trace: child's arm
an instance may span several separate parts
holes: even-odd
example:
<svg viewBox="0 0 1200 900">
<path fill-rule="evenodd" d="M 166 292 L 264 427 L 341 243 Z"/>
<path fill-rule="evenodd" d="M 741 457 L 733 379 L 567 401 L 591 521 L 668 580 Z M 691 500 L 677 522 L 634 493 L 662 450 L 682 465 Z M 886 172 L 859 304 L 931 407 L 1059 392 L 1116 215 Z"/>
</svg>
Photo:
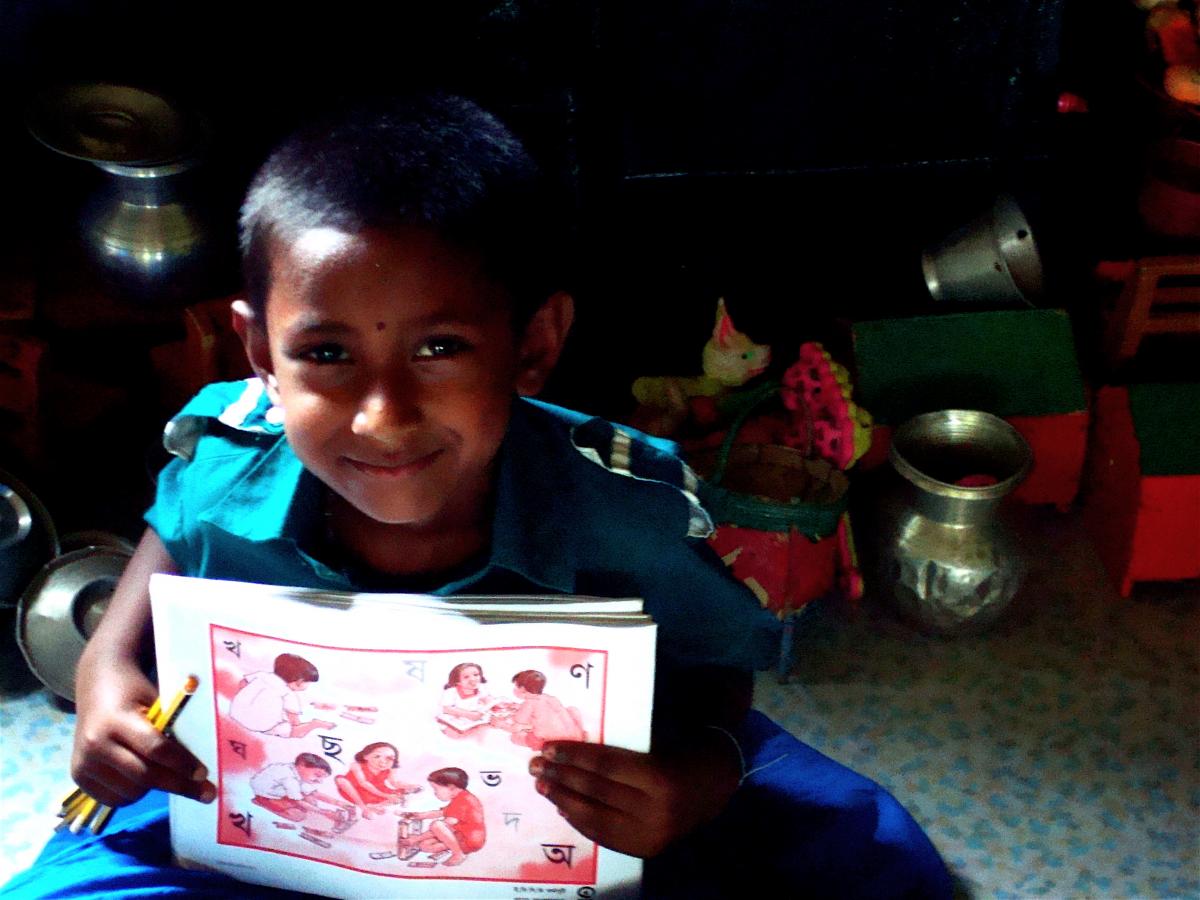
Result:
<svg viewBox="0 0 1200 900">
<path fill-rule="evenodd" d="M 391 791 L 400 794 L 406 794 L 420 792 L 422 789 L 422 785 L 403 782 L 394 773 L 388 776 L 385 783 Z"/>
<path fill-rule="evenodd" d="M 652 752 L 647 754 L 602 745 L 568 741 L 551 741 L 529 765 L 539 791 L 553 802 L 577 831 L 611 849 L 641 857 L 654 857 L 675 841 L 721 813 L 743 776 L 740 753 L 729 732 L 738 726 L 749 709 L 752 692 L 751 673 L 709 666 L 665 676 L 658 692 Z"/>
<path fill-rule="evenodd" d="M 211 800 L 216 793 L 197 759 L 176 741 L 161 734 L 145 719 L 145 710 L 156 700 L 157 690 L 143 672 L 138 660 L 152 646 L 149 581 L 152 572 L 175 572 L 173 560 L 157 535 L 148 528 L 116 587 L 105 615 L 80 656 L 76 678 L 77 717 L 71 772 L 78 785 L 100 802 L 115 807 L 133 802 L 153 787 L 198 799 Z"/>
<path fill-rule="evenodd" d="M 354 809 L 356 804 L 351 803 L 341 796 L 337 796 L 320 791 L 314 791 L 304 796 L 304 802 L 312 806 L 320 808 L 317 801 L 319 801 L 339 809 Z"/>
<path fill-rule="evenodd" d="M 405 811 L 400 813 L 400 818 L 409 820 L 418 819 L 425 820 L 432 819 L 443 818 L 444 814 L 442 808 L 433 810 L 418 812 L 413 812 Z"/>
</svg>

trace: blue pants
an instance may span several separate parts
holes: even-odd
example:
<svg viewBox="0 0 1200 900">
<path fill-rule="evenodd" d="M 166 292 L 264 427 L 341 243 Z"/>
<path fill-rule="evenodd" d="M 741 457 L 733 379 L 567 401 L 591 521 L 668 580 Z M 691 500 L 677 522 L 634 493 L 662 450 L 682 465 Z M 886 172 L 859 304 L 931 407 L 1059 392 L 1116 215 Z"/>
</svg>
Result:
<svg viewBox="0 0 1200 900">
<path fill-rule="evenodd" d="M 865 898 L 950 898 L 952 882 L 935 848 L 904 808 L 879 785 L 816 752 L 758 712 L 751 712 L 737 735 L 750 774 L 718 819 L 646 865 L 642 896 L 654 898 L 810 897 Z M 222 875 L 181 869 L 171 863 L 165 794 L 155 792 L 117 812 L 102 835 L 57 833 L 29 870 L 14 877 L 0 892 L 4 900 L 23 898 L 135 898 L 185 894 L 196 897 L 283 898 L 297 895 L 240 883 Z"/>
</svg>

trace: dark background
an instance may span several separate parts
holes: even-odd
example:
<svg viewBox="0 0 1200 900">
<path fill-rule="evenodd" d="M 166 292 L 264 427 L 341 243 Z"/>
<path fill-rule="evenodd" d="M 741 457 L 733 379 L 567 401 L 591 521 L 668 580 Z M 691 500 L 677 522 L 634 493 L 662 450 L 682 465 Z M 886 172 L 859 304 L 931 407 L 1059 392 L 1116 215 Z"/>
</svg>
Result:
<svg viewBox="0 0 1200 900">
<path fill-rule="evenodd" d="M 30 273 L 39 286 L 39 325 L 62 366 L 82 379 L 102 377 L 131 398 L 104 421 L 55 436 L 44 456 L 26 466 L 70 527 L 122 527 L 133 532 L 150 487 L 140 468 L 154 469 L 156 434 L 167 414 L 136 388 L 150 378 L 142 351 L 147 343 L 174 336 L 171 312 L 142 306 L 106 328 L 64 325 L 40 285 L 73 259 L 66 249 L 82 202 L 104 177 L 94 166 L 54 154 L 28 136 L 23 113 L 34 90 L 49 83 L 75 80 L 129 83 L 159 91 L 205 116 L 212 136 L 197 181 L 224 245 L 207 290 L 211 297 L 238 290 L 234 226 L 242 189 L 271 144 L 302 119 L 361 94 L 435 85 L 473 95 L 509 121 L 570 194 L 579 249 L 577 329 L 547 398 L 618 419 L 630 412 L 629 384 L 637 374 L 696 372 L 718 295 L 726 297 L 737 327 L 772 346 L 781 365 L 809 338 L 838 348 L 848 320 L 936 311 L 920 275 L 920 250 L 987 207 L 1001 189 L 1017 194 L 1037 236 L 1051 292 L 1045 304 L 1087 313 L 1086 278 L 1097 258 L 1135 256 L 1144 240 L 1131 225 L 1145 132 L 1132 75 L 1141 41 L 1141 14 L 1126 0 L 1097 5 L 1059 0 L 974 0 L 769 3 L 704 0 L 577 2 L 562 0 L 397 4 L 333 3 L 315 11 L 292 3 L 39 1 L 5 4 L 0 11 L 3 146 L 9 148 L 0 265 Z M 1090 113 L 1060 116 L 1055 103 L 1064 89 L 1087 97 Z M 121 484 L 134 458 L 138 475 L 116 501 L 96 483 Z"/>
</svg>

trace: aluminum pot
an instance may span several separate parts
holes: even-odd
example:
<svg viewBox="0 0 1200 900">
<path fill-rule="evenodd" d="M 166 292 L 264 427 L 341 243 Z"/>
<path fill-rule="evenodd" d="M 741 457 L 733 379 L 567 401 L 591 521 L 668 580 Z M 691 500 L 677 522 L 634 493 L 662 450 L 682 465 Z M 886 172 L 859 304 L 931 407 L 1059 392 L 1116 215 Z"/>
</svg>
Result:
<svg viewBox="0 0 1200 900">
<path fill-rule="evenodd" d="M 16 477 L 0 469 L 0 607 L 15 607 L 22 592 L 39 569 L 59 553 L 59 540 L 55 526 L 48 512 L 35 494 Z"/>
<path fill-rule="evenodd" d="M 960 302 L 1007 303 L 1032 306 L 1043 292 L 1043 274 L 1041 260 L 1031 229 L 1022 209 L 1011 195 L 1000 194 L 989 210 L 949 234 L 923 252 L 921 262 L 923 274 L 930 294 L 935 301 Z"/>
<path fill-rule="evenodd" d="M 877 558 L 880 583 L 888 586 L 893 601 L 902 613 L 928 630 L 951 634 L 979 629 L 997 619 L 1020 589 L 1027 567 L 1016 526 L 1007 513 L 1005 500 L 1026 476 L 1032 462 L 1032 451 L 1019 433 L 1006 421 L 989 413 L 971 410 L 944 410 L 920 415 L 902 424 L 895 433 L 889 455 L 895 478 L 880 500 Z"/>
<path fill-rule="evenodd" d="M 21 597 L 17 618 L 17 642 L 32 672 L 54 693 L 68 700 L 74 700 L 74 684 L 76 667 L 87 641 L 97 626 L 107 606 L 117 582 L 130 558 L 130 553 L 123 548 L 89 546 L 63 554 L 42 568 Z"/>
</svg>

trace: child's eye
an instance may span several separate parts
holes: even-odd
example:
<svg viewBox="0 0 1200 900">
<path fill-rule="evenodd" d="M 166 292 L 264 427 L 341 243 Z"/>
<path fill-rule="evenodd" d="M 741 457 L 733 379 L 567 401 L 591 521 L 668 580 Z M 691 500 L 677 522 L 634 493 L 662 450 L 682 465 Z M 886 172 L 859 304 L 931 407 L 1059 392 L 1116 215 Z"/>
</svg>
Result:
<svg viewBox="0 0 1200 900">
<path fill-rule="evenodd" d="M 414 357 L 421 359 L 428 359 L 452 357 L 469 349 L 469 345 L 464 341 L 458 338 L 447 336 L 438 336 L 427 340 L 417 348 Z"/>
<path fill-rule="evenodd" d="M 348 361 L 349 355 L 345 348 L 339 344 L 333 343 L 324 343 L 303 351 L 300 355 L 302 359 L 313 362 L 319 365 L 328 365 Z"/>
</svg>

